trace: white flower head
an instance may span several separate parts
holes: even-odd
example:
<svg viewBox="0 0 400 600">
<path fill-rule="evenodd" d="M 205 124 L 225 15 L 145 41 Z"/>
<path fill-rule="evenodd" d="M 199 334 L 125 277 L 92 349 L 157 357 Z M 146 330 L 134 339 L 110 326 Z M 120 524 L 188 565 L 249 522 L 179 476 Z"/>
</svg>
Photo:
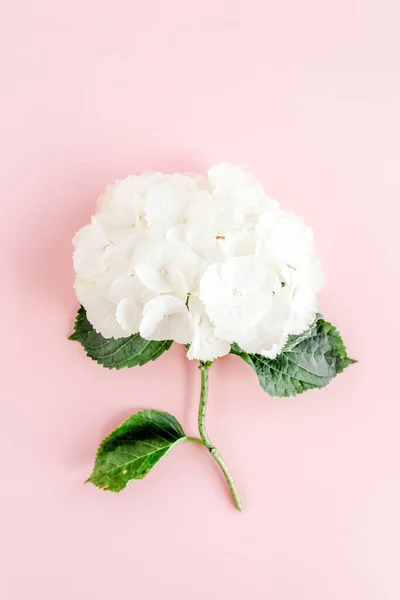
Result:
<svg viewBox="0 0 400 600">
<path fill-rule="evenodd" d="M 97 211 L 90 224 L 79 231 L 74 238 L 75 291 L 94 328 L 105 337 L 127 337 L 138 333 L 147 340 L 171 340 L 188 345 L 188 358 L 210 361 L 229 353 L 232 342 L 237 343 L 244 351 L 274 358 L 280 353 L 289 335 L 303 332 L 314 319 L 317 308 L 317 295 L 323 284 L 323 273 L 315 253 L 312 230 L 299 217 L 279 209 L 277 202 L 266 195 L 260 183 L 241 168 L 223 163 L 211 168 L 206 176 L 182 174 L 144 173 L 139 176 L 131 176 L 108 187 L 98 200 Z"/>
</svg>

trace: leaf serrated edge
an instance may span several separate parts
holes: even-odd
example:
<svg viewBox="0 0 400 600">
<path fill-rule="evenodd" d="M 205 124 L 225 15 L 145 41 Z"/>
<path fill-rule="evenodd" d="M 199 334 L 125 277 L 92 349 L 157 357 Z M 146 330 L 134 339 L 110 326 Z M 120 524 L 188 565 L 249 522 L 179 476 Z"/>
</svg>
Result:
<svg viewBox="0 0 400 600">
<path fill-rule="evenodd" d="M 124 487 L 119 490 L 112 489 L 107 486 L 100 485 L 92 479 L 93 471 L 87 480 L 85 480 L 83 484 L 90 483 L 99 489 L 117 494 L 123 491 L 131 482 L 143 480 L 150 471 L 146 471 L 139 477 L 133 477 L 129 479 Z M 169 454 L 175 447 L 189 440 L 186 435 L 180 438 L 179 438 L 169 446 L 167 450 L 163 454 L 151 468 L 150 470 L 155 466 Z M 97 453 L 96 456 L 97 459 Z"/>
<path fill-rule="evenodd" d="M 83 334 L 78 333 L 78 327 L 80 323 L 85 317 L 85 313 L 84 309 L 81 305 L 77 312 L 74 323 L 72 333 L 68 336 L 68 340 L 75 341 L 79 341 L 79 337 Z"/>
<path fill-rule="evenodd" d="M 82 341 L 82 337 L 86 336 L 95 330 L 91 325 L 91 329 L 87 329 L 79 333 L 78 328 L 85 319 L 87 320 L 86 312 L 83 306 L 80 306 L 77 312 L 73 327 L 73 331 L 67 339 L 71 341 L 76 341 L 80 343 L 84 350 L 86 356 L 101 366 L 110 370 L 119 370 L 123 368 L 132 368 L 135 366 L 143 366 L 148 362 L 152 362 L 155 360 L 170 348 L 173 342 L 170 340 L 166 340 L 161 344 L 157 348 L 149 359 L 144 362 L 139 359 L 137 363 L 129 366 L 129 360 L 124 360 L 119 363 L 110 366 L 103 363 L 100 357 L 96 357 L 90 354 L 90 349 L 87 348 Z M 136 334 L 125 338 L 127 345 Z M 143 340 L 147 342 L 145 348 L 152 342 L 148 340 Z M 113 354 L 119 351 L 121 348 L 119 347 Z"/>
<path fill-rule="evenodd" d="M 130 367 L 127 363 L 127 361 L 123 361 L 123 362 L 116 365 L 109 366 L 102 363 L 100 359 L 90 355 L 84 347 L 85 354 L 92 360 L 101 366 L 110 370 L 119 370 L 123 368 L 132 368 L 135 366 L 143 366 L 148 362 L 152 362 L 157 359 L 160 355 L 169 349 L 173 342 L 167 339 L 164 344 L 158 347 L 160 352 L 157 351 L 154 356 L 145 362 L 140 361 L 134 365 Z"/>
<path fill-rule="evenodd" d="M 323 321 L 326 325 L 327 323 L 336 335 L 337 334 L 341 344 L 341 348 L 345 355 L 340 357 L 340 360 L 347 361 L 347 364 L 343 365 L 341 369 L 336 372 L 341 374 L 350 364 L 354 364 L 358 362 L 357 360 L 353 359 L 348 356 L 347 348 L 345 344 L 342 336 L 340 332 L 337 327 L 330 322 L 325 320 L 322 315 L 318 314 L 314 322 L 316 326 L 319 321 Z M 330 332 L 328 335 L 332 335 Z"/>
<path fill-rule="evenodd" d="M 302 333 L 289 339 L 281 353 L 289 353 L 299 344 L 310 337 L 310 332 L 317 327 L 319 322 L 321 321 L 330 327 L 329 333 L 325 335 L 335 336 L 340 342 L 340 350 L 342 350 L 343 356 L 340 356 L 341 365 L 336 365 L 336 372 L 334 376 L 330 378 L 327 382 L 320 386 L 313 386 L 288 374 L 280 372 L 284 376 L 289 378 L 291 384 L 294 389 L 294 393 L 274 394 L 268 393 L 273 397 L 284 398 L 291 397 L 295 397 L 313 389 L 323 389 L 334 379 L 336 375 L 341 373 L 349 366 L 358 362 L 358 361 L 349 357 L 342 337 L 338 329 L 331 323 L 325 320 L 321 314 L 317 313 L 312 324 Z M 240 357 L 253 368 L 261 385 L 252 355 L 244 351 L 236 344 L 231 346 L 231 353 Z M 303 389 L 297 390 L 293 382 L 299 382 Z M 274 392 L 277 386 L 273 380 L 269 379 L 273 386 Z M 275 359 L 265 359 L 271 362 Z M 269 378 L 264 375 L 265 379 Z"/>
<path fill-rule="evenodd" d="M 131 481 L 143 479 L 147 474 L 146 472 L 140 477 L 130 479 L 124 487 L 119 490 L 115 490 L 111 489 L 107 486 L 100 485 L 92 479 L 99 455 L 105 445 L 114 435 L 117 431 L 124 427 L 131 417 L 143 417 L 151 421 L 153 421 L 151 414 L 156 413 L 157 415 L 166 416 L 174 421 L 175 421 L 174 426 L 179 425 L 180 431 L 177 428 L 177 434 L 181 431 L 183 435 L 172 442 L 167 451 L 159 459 L 156 464 L 160 461 L 176 446 L 188 440 L 188 439 L 180 423 L 174 416 L 167 412 L 154 409 L 145 409 L 133 414 L 128 417 L 128 418 L 105 437 L 98 446 L 94 461 L 94 464 L 91 475 L 84 482 L 84 484 L 91 483 L 96 487 L 105 491 L 109 491 L 113 493 L 120 493 Z"/>
</svg>

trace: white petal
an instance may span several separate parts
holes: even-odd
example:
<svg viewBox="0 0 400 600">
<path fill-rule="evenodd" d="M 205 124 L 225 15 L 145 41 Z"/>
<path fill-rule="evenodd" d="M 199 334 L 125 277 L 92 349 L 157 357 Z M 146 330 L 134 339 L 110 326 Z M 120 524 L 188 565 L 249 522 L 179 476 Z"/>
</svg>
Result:
<svg viewBox="0 0 400 600">
<path fill-rule="evenodd" d="M 170 265 L 172 266 L 167 267 L 165 275 L 165 281 L 169 284 L 171 294 L 179 298 L 185 302 L 187 298 L 188 292 L 188 286 L 185 278 L 181 270 L 175 265 Z"/>
<path fill-rule="evenodd" d="M 198 258 L 186 243 L 173 243 L 170 239 L 169 243 L 162 242 L 154 243 L 150 240 L 148 240 L 139 246 L 135 252 L 133 261 L 134 269 L 140 280 L 151 289 L 158 293 L 169 293 L 178 297 L 186 301 L 188 289 L 196 275 Z"/>
<path fill-rule="evenodd" d="M 158 293 L 168 293 L 172 291 L 171 285 L 168 282 L 165 276 L 166 272 L 162 272 L 161 270 L 147 264 L 143 263 L 136 265 L 135 270 L 136 273 L 141 282 L 152 290 Z"/>
<path fill-rule="evenodd" d="M 215 204 L 214 199 L 211 194 L 197 189 L 192 192 L 190 199 L 187 206 L 187 223 L 189 227 L 199 227 L 203 228 L 214 229 L 216 221 L 215 208 Z"/>
<path fill-rule="evenodd" d="M 294 291 L 291 308 L 292 309 L 286 328 L 289 334 L 298 334 L 303 332 L 314 320 L 318 307 L 316 294 L 305 288 L 300 288 Z"/>
<path fill-rule="evenodd" d="M 102 221 L 107 221 L 106 229 L 112 237 L 121 239 L 123 236 L 123 231 L 134 226 L 142 228 L 145 224 L 144 217 L 144 207 L 146 195 L 148 191 L 148 177 L 144 175 L 138 177 L 132 175 L 123 180 L 117 181 L 112 186 L 108 186 L 105 192 L 98 200 L 97 206 L 98 214 L 108 213 L 108 216 L 100 217 Z"/>
<path fill-rule="evenodd" d="M 271 222 L 263 226 L 266 232 L 267 238 L 267 245 L 282 263 L 286 263 L 295 268 L 309 261 L 314 253 L 313 233 L 311 228 L 307 226 L 302 219 L 286 211 L 279 211 L 279 219 L 275 222 Z"/>
<path fill-rule="evenodd" d="M 74 287 L 79 301 L 83 305 L 86 310 L 88 320 L 97 332 L 101 333 L 106 338 L 114 337 L 115 338 L 124 337 L 128 334 L 122 330 L 116 319 L 115 304 L 108 299 L 108 293 L 110 286 L 110 277 L 106 275 L 96 279 L 89 279 L 77 276 L 74 283 Z"/>
<path fill-rule="evenodd" d="M 228 234 L 225 237 L 224 244 L 226 251 L 229 256 L 246 256 L 255 255 L 257 244 L 257 237 L 253 231 L 246 230 Z"/>
<path fill-rule="evenodd" d="M 230 300 L 232 293 L 232 286 L 225 281 L 221 274 L 221 264 L 211 264 L 205 271 L 200 282 L 200 298 L 206 307 L 206 310 L 211 319 L 215 321 L 215 315 L 216 311 L 223 310 L 224 304 Z"/>
<path fill-rule="evenodd" d="M 191 286 L 196 274 L 198 265 L 199 257 L 187 244 L 180 244 L 171 247 L 171 251 L 173 251 L 173 257 L 168 259 L 167 263 L 168 267 L 173 265 L 180 269 L 189 288 Z"/>
<path fill-rule="evenodd" d="M 157 189 L 150 194 L 146 203 L 145 214 L 148 226 L 156 231 L 165 232 L 171 227 L 185 220 L 185 216 L 187 201 L 187 197 L 182 190 L 174 188 L 172 185 L 160 185 Z"/>
<path fill-rule="evenodd" d="M 288 335 L 286 334 L 282 334 L 278 342 L 272 344 L 268 350 L 262 350 L 260 353 L 264 356 L 273 360 L 274 359 L 280 354 L 288 340 Z"/>
<path fill-rule="evenodd" d="M 206 225 L 196 225 L 188 228 L 187 235 L 187 239 L 190 246 L 194 251 L 203 252 L 215 248 L 216 244 L 217 231 L 216 228 L 213 228 Z"/>
<path fill-rule="evenodd" d="M 97 300 L 103 298 L 108 298 L 109 290 L 112 282 L 112 278 L 106 274 L 96 278 L 87 278 L 77 275 L 74 282 L 74 288 L 79 301 L 83 305 L 89 304 L 93 300 Z"/>
<path fill-rule="evenodd" d="M 113 201 L 116 185 L 115 183 L 107 186 L 105 191 L 100 195 L 97 201 L 97 212 L 112 210 L 113 206 Z"/>
<path fill-rule="evenodd" d="M 205 311 L 205 307 L 198 297 L 192 295 L 189 300 L 188 306 L 194 329 L 193 340 L 188 351 L 187 355 L 189 359 L 195 359 L 205 361 L 212 361 L 219 357 L 226 355 L 230 352 L 230 343 L 224 340 L 218 339 L 215 334 L 215 329 L 211 323 Z"/>
<path fill-rule="evenodd" d="M 219 235 L 225 235 L 255 226 L 264 211 L 277 209 L 277 202 L 266 196 L 261 186 L 251 175 L 240 168 L 229 164 L 222 164 L 211 168 L 208 174 L 210 186 L 216 203 L 216 222 Z"/>
<path fill-rule="evenodd" d="M 140 284 L 137 277 L 133 274 L 129 273 L 123 276 L 118 277 L 112 281 L 109 291 L 108 296 L 111 301 L 117 304 L 124 298 L 129 297 L 133 298 L 137 296 Z"/>
<path fill-rule="evenodd" d="M 254 257 L 235 257 L 220 265 L 212 265 L 205 273 L 200 283 L 200 298 L 205 304 L 207 313 L 217 327 L 220 335 L 224 330 L 229 337 L 242 334 L 251 327 L 255 326 L 267 313 L 271 306 L 274 288 L 278 279 L 274 270 L 260 262 Z"/>
<path fill-rule="evenodd" d="M 102 334 L 106 338 L 120 338 L 129 336 L 129 333 L 123 330 L 117 321 L 116 316 L 115 304 L 110 301 L 106 298 L 93 300 L 90 304 L 85 306 L 87 318 L 97 332 Z"/>
<path fill-rule="evenodd" d="M 91 224 L 81 229 L 75 236 L 73 240 L 73 244 L 75 249 L 73 256 L 75 271 L 80 275 L 87 277 L 93 277 L 105 271 L 108 267 L 110 263 L 115 249 L 113 245 L 105 235 L 97 220 L 93 216 Z"/>
<path fill-rule="evenodd" d="M 210 327 L 204 327 L 200 330 L 198 329 L 195 331 L 193 340 L 187 353 L 187 357 L 191 360 L 212 361 L 218 358 L 226 355 L 230 353 L 231 343 L 218 339 L 215 335 L 214 330 Z"/>
<path fill-rule="evenodd" d="M 153 340 L 172 340 L 184 344 L 189 343 L 192 339 L 192 328 L 187 307 L 183 301 L 175 297 L 168 295 L 155 298 L 146 304 L 143 313 L 143 317 L 140 326 L 140 335 L 146 339 Z"/>
<path fill-rule="evenodd" d="M 166 233 L 166 238 L 167 242 L 175 245 L 179 244 L 183 244 L 187 242 L 187 236 L 188 228 L 187 224 L 177 224 L 170 227 Z"/>
<path fill-rule="evenodd" d="M 127 297 L 119 301 L 116 311 L 116 319 L 123 330 L 131 334 L 136 334 L 139 330 L 143 309 L 142 305 L 131 298 Z"/>
<path fill-rule="evenodd" d="M 126 236 L 135 232 L 136 224 L 136 217 L 132 208 L 123 207 L 113 211 L 96 213 L 96 219 L 100 224 L 108 239 L 114 243 L 123 242 Z"/>
<path fill-rule="evenodd" d="M 209 181 L 212 187 L 220 189 L 222 191 L 229 191 L 243 185 L 247 180 L 252 178 L 241 168 L 229 163 L 222 163 L 209 168 L 208 175 Z"/>
<path fill-rule="evenodd" d="M 283 288 L 273 298 L 270 309 L 254 328 L 250 328 L 235 340 L 244 351 L 251 353 L 255 353 L 274 358 L 281 350 L 287 340 L 286 326 L 289 318 L 291 309 L 290 302 L 291 291 L 287 288 Z"/>
<path fill-rule="evenodd" d="M 265 265 L 254 256 L 246 256 L 244 257 L 235 257 L 225 262 L 221 268 L 221 276 L 233 289 L 244 293 L 257 292 L 266 292 L 271 294 L 278 279 L 276 272 L 269 265 Z"/>
</svg>

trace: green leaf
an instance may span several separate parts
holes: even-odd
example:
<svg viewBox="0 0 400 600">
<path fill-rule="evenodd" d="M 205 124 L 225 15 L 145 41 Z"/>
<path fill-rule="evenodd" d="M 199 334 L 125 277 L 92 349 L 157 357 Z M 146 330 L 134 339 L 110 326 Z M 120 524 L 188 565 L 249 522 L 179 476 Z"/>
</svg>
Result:
<svg viewBox="0 0 400 600">
<path fill-rule="evenodd" d="M 112 338 L 105 338 L 94 330 L 87 318 L 85 309 L 81 307 L 77 314 L 73 332 L 68 339 L 78 341 L 84 348 L 88 356 L 103 366 L 110 369 L 119 369 L 125 367 L 141 366 L 148 362 L 156 359 L 172 345 L 172 341 L 150 341 L 143 339 L 138 333 L 129 337 L 116 339 Z"/>
<path fill-rule="evenodd" d="M 96 456 L 94 468 L 92 473 L 87 481 L 92 483 L 100 488 L 119 493 L 131 480 L 144 478 L 157 462 L 175 446 L 187 440 L 184 431 L 176 419 L 170 414 L 153 410 L 145 410 L 131 416 L 119 427 L 112 432 L 100 445 Z"/>
<path fill-rule="evenodd" d="M 245 352 L 236 344 L 232 344 L 231 353 L 238 355 L 250 365 L 256 373 L 263 389 L 271 396 L 285 397 L 294 396 L 312 388 L 323 388 L 339 373 L 356 361 L 348 357 L 345 345 L 337 329 L 318 314 L 315 321 L 306 331 L 299 335 L 290 337 L 281 354 L 273 360 L 256 354 L 249 354 Z"/>
</svg>

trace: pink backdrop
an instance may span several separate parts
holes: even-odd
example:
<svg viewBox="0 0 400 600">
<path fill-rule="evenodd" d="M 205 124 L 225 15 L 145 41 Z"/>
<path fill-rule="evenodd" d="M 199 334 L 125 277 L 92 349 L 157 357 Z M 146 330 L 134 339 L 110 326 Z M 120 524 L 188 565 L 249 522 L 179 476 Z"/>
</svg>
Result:
<svg viewBox="0 0 400 600">
<path fill-rule="evenodd" d="M 398 24 L 400 13 L 396 0 L 281 1 L 259 0 L 129 0 L 10 1 L 3 8 L 1 28 L 1 99 L 2 241 L 1 445 L 2 599 L 7 600 L 51 600 L 127 598 L 142 600 L 243 600 L 398 600 L 400 596 L 399 555 L 400 519 L 398 351 L 399 329 L 399 233 L 400 85 Z M 328 281 L 321 298 L 321 311 L 340 328 L 352 356 L 360 360 L 324 390 L 293 399 L 271 399 L 262 392 L 252 371 L 236 357 L 223 358 L 211 369 L 209 432 L 233 469 L 247 511 L 236 513 L 214 464 L 200 446 L 181 445 L 142 482 L 132 484 L 119 496 L 82 484 L 90 472 L 97 443 L 117 422 L 142 406 L 173 412 L 191 434 L 195 434 L 199 372 L 178 347 L 141 369 L 110 372 L 89 361 L 78 345 L 67 340 L 78 304 L 72 290 L 71 237 L 88 220 L 98 194 L 112 179 L 145 169 L 200 170 L 225 159 L 249 168 L 285 207 L 304 216 L 313 227 Z"/>
</svg>

